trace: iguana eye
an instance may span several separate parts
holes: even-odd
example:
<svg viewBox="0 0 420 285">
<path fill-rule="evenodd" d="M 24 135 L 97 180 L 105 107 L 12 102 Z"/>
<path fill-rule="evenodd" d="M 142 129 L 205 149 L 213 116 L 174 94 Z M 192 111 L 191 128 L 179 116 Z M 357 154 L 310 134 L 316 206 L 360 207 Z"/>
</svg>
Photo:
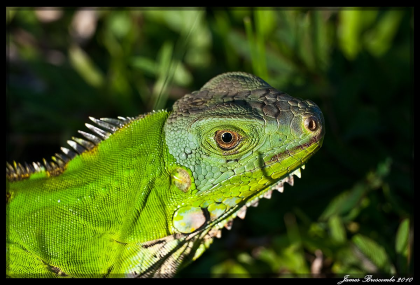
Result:
<svg viewBox="0 0 420 285">
<path fill-rule="evenodd" d="M 215 140 L 217 144 L 220 148 L 224 150 L 228 150 L 232 149 L 237 146 L 241 139 L 241 136 L 237 133 L 232 131 L 226 130 L 218 130 L 215 134 Z"/>
</svg>

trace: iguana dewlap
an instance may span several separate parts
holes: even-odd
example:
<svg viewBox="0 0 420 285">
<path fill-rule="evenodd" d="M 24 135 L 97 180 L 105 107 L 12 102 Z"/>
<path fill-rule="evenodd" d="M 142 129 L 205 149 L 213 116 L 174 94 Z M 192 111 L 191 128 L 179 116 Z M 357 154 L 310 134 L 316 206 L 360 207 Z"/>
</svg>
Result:
<svg viewBox="0 0 420 285">
<path fill-rule="evenodd" d="M 133 118 L 103 119 L 90 118 L 98 127 L 86 123 L 91 133 L 79 131 L 83 138 L 73 138 L 68 142 L 72 149 L 61 148 L 63 152 L 42 163 L 6 165 L 7 192 L 6 197 L 6 275 L 10 277 L 130 277 L 173 276 L 180 267 L 200 256 L 224 227 L 229 227 L 236 216 L 243 218 L 248 206 L 256 204 L 261 197 L 270 197 L 273 189 L 283 192 L 283 182 L 293 183 L 293 174 L 300 176 L 300 170 L 311 156 L 321 147 L 324 135 L 324 120 L 321 111 L 312 101 L 298 99 L 275 89 L 258 77 L 242 72 L 233 72 L 220 75 L 212 79 L 199 90 L 186 95 L 175 103 L 171 112 L 163 111 L 153 112 Z"/>
</svg>

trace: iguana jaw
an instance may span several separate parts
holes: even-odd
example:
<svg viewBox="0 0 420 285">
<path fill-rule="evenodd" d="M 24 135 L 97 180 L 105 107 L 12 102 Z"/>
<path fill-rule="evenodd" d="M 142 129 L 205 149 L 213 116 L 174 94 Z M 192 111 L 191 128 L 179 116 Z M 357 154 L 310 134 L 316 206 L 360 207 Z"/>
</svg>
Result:
<svg viewBox="0 0 420 285">
<path fill-rule="evenodd" d="M 197 185 L 188 197 L 183 200 L 174 211 L 172 232 L 177 233 L 190 234 L 194 232 L 215 228 L 211 232 L 218 234 L 217 230 L 225 226 L 229 227 L 232 219 L 238 215 L 243 217 L 246 207 L 256 204 L 261 197 L 270 197 L 273 189 L 282 190 L 284 181 L 293 184 L 293 174 L 299 176 L 301 167 L 322 145 L 324 132 L 323 127 L 323 117 L 318 117 L 317 122 L 318 128 L 312 132 L 303 132 L 295 134 L 285 133 L 284 129 L 276 130 L 271 129 L 257 146 L 248 151 L 251 155 L 244 154 L 237 161 L 233 160 L 231 167 L 238 166 L 225 172 L 230 175 L 220 175 L 219 179 L 204 187 Z M 299 120 L 305 121 L 305 116 Z"/>
<path fill-rule="evenodd" d="M 251 180 L 244 183 L 251 185 L 250 191 L 243 191 L 234 196 L 228 191 L 236 186 L 230 181 L 236 177 L 232 177 L 215 186 L 200 194 L 201 198 L 199 204 L 187 204 L 188 206 L 180 207 L 175 211 L 174 220 L 175 232 L 179 231 L 186 234 L 198 231 L 210 231 L 211 237 L 220 236 L 220 229 L 224 227 L 230 229 L 233 219 L 238 216 L 244 219 L 247 207 L 253 206 L 256 207 L 260 198 L 271 198 L 272 190 L 277 190 L 282 193 L 286 182 L 293 186 L 294 182 L 293 175 L 301 178 L 301 173 L 300 168 L 304 169 L 306 161 L 322 146 L 323 136 L 316 136 L 317 139 L 311 140 L 306 144 L 297 146 L 284 152 L 289 159 L 295 156 L 300 158 L 293 163 L 288 163 L 286 167 L 283 161 L 275 161 L 255 170 L 255 175 L 263 178 L 257 181 Z M 220 189 L 226 188 L 229 195 L 225 195 Z M 220 195 L 217 199 L 211 194 L 216 192 Z M 269 176 L 262 174 L 270 169 Z M 236 176 L 243 177 L 243 173 Z M 283 156 L 275 154 L 278 158 Z"/>
<path fill-rule="evenodd" d="M 228 210 L 215 221 L 206 225 L 205 228 L 215 228 L 209 233 L 214 237 L 221 237 L 221 229 L 224 227 L 230 230 L 232 226 L 233 219 L 237 217 L 244 219 L 245 217 L 247 208 L 252 207 L 257 207 L 260 199 L 263 198 L 270 199 L 274 190 L 284 193 L 284 183 L 288 183 L 292 187 L 294 184 L 294 176 L 301 178 L 301 170 L 305 169 L 305 164 L 309 158 L 319 150 L 323 142 L 323 136 L 319 136 L 308 145 L 304 147 L 313 147 L 310 154 L 301 159 L 301 164 L 296 164 L 291 166 L 286 170 L 275 172 L 275 176 L 280 177 L 272 182 L 267 184 L 266 187 L 258 191 L 247 197 L 242 201 Z M 280 164 L 276 162 L 269 165 Z M 297 149 L 301 147 L 299 146 L 294 148 Z"/>
</svg>

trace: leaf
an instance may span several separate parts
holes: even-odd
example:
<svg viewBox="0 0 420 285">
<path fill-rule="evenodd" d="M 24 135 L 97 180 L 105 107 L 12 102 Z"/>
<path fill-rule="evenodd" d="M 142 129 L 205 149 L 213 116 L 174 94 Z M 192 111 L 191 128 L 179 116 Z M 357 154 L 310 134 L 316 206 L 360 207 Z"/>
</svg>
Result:
<svg viewBox="0 0 420 285">
<path fill-rule="evenodd" d="M 358 206 L 361 200 L 361 199 L 368 189 L 366 185 L 362 183 L 357 183 L 352 189 L 344 192 L 337 196 L 332 200 L 324 211 L 321 216 L 321 220 L 325 220 L 334 215 L 344 215 L 346 214 Z"/>
<path fill-rule="evenodd" d="M 408 267 L 410 264 L 410 260 L 412 260 L 410 248 L 412 244 L 409 243 L 409 238 L 410 226 L 409 228 L 410 221 L 408 217 L 401 222 L 397 231 L 395 244 L 395 248 L 397 255 L 397 259 L 396 263 L 398 267 L 398 271 L 402 274 L 408 274 Z"/>
<path fill-rule="evenodd" d="M 366 47 L 372 55 L 379 57 L 386 53 L 391 47 L 392 41 L 397 31 L 403 15 L 403 11 L 393 10 L 391 11 L 386 11 L 385 14 L 381 18 L 379 22 L 373 29 L 369 31 L 364 38 Z"/>
<path fill-rule="evenodd" d="M 158 57 L 156 66 L 158 77 L 153 87 L 153 94 L 152 96 L 153 108 L 151 109 L 156 110 L 161 109 L 165 105 L 167 98 L 167 90 L 168 86 L 171 82 L 172 78 L 168 78 L 172 75 L 172 69 L 175 63 L 172 61 L 173 47 L 173 43 L 167 40 L 162 46 L 158 53 Z"/>
<path fill-rule="evenodd" d="M 409 219 L 407 218 L 401 222 L 397 232 L 396 238 L 395 249 L 397 253 L 401 254 L 405 257 L 407 257 L 408 252 L 408 248 L 409 228 Z"/>
<path fill-rule="evenodd" d="M 329 65 L 329 55 L 331 44 L 330 42 L 332 38 L 328 36 L 328 25 L 325 25 L 322 15 L 322 12 L 314 10 L 311 16 L 311 33 L 313 44 L 314 54 L 316 65 L 318 70 L 326 70 Z"/>
<path fill-rule="evenodd" d="M 390 273 L 391 268 L 391 264 L 384 248 L 373 240 L 361 234 L 356 234 L 352 239 L 353 242 L 361 252 L 366 257 L 383 273 Z M 360 261 L 363 261 L 362 257 Z"/>
<path fill-rule="evenodd" d="M 150 75 L 155 75 L 156 73 L 156 63 L 151 59 L 147 57 L 139 56 L 135 56 L 137 57 L 133 57 L 130 61 L 130 64 L 134 67 Z"/>
<path fill-rule="evenodd" d="M 124 10 L 123 12 L 119 11 L 118 12 L 112 13 L 109 19 L 109 28 L 118 39 L 122 39 L 127 36 L 128 33 L 130 29 L 131 23 L 130 18 L 126 12 Z"/>
<path fill-rule="evenodd" d="M 333 241 L 338 242 L 336 243 L 341 244 L 345 242 L 346 240 L 346 232 L 342 222 L 339 216 L 335 215 L 331 217 L 330 217 L 329 221 L 330 233 Z"/>
<path fill-rule="evenodd" d="M 78 72 L 80 75 L 88 84 L 98 88 L 103 85 L 104 79 L 102 73 L 95 65 L 90 58 L 89 55 L 84 52 L 79 46 L 75 45 L 71 45 L 69 49 L 69 55 L 70 61 L 73 66 Z"/>
<path fill-rule="evenodd" d="M 340 24 L 339 22 L 338 36 L 339 44 L 344 54 L 349 60 L 353 60 L 357 55 L 361 49 L 361 44 L 359 40 L 363 22 L 362 21 L 362 11 L 358 10 L 346 10 L 348 9 L 339 11 Z"/>
<path fill-rule="evenodd" d="M 211 272 L 214 277 L 250 277 L 249 272 L 242 265 L 238 263 L 233 260 L 229 259 L 222 263 L 216 265 L 211 268 Z"/>
</svg>

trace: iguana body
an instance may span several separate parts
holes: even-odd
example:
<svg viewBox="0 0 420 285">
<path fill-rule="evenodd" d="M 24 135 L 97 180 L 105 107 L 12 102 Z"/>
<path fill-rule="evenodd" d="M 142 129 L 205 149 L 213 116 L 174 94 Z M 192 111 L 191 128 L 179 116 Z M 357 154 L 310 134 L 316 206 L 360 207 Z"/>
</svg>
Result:
<svg viewBox="0 0 420 285">
<path fill-rule="evenodd" d="M 86 139 L 73 138 L 69 143 L 76 152 L 62 148 L 65 155 L 56 154 L 52 162 L 36 163 L 32 166 L 15 164 L 6 167 L 7 189 L 6 199 L 7 221 L 7 244 L 6 275 L 12 277 L 126 277 L 173 276 L 179 267 L 199 257 L 223 226 L 229 225 L 235 216 L 243 217 L 247 207 L 263 196 L 269 197 L 273 189 L 282 190 L 284 181 L 293 184 L 291 173 L 300 174 L 299 169 L 321 146 L 324 134 L 323 117 L 318 107 L 310 101 L 297 99 L 273 88 L 259 78 L 245 73 L 238 72 L 223 74 L 209 81 L 201 90 L 186 95 L 175 103 L 172 112 L 160 111 L 133 118 L 92 120 L 102 129 L 87 125 L 93 134 L 80 132 Z"/>
</svg>

